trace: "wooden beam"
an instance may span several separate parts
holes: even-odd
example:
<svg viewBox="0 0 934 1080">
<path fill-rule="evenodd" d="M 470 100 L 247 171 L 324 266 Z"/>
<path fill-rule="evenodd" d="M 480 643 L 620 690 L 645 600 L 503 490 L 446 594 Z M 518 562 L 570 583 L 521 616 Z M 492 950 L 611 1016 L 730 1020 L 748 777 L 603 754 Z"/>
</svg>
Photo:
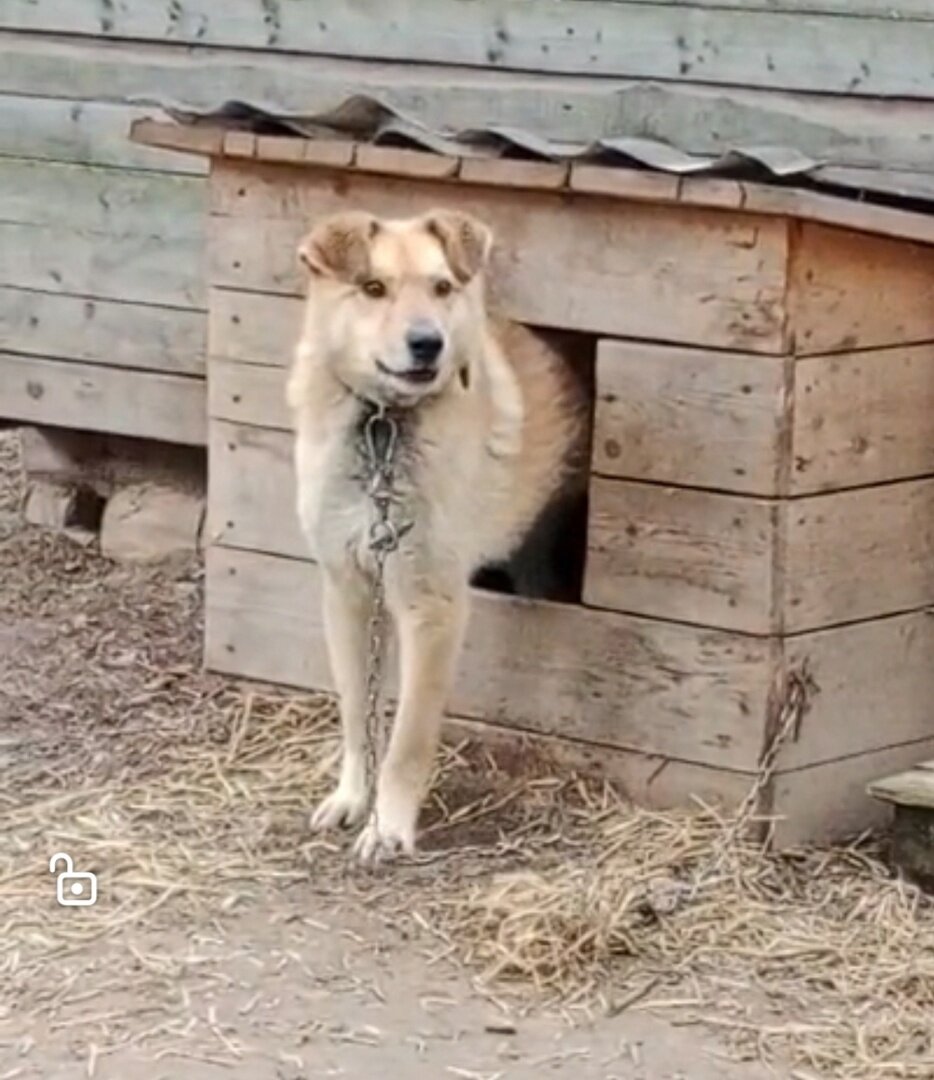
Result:
<svg viewBox="0 0 934 1080">
<path fill-rule="evenodd" d="M 180 11 L 166 13 L 143 0 L 116 5 L 102 16 L 90 6 L 57 0 L 6 0 L 3 27 L 12 30 L 273 50 L 373 60 L 419 61 L 502 70 L 672 80 L 854 95 L 933 98 L 929 60 L 934 51 L 934 25 L 923 19 L 859 18 L 742 8 L 693 7 L 687 20 L 681 7 L 663 3 L 586 0 L 531 5 L 525 0 L 438 0 L 417 13 L 403 0 L 362 0 L 338 8 L 329 0 L 314 0 L 271 7 L 258 0 L 228 0 L 221 10 L 209 0 L 188 0 Z"/>
<path fill-rule="evenodd" d="M 206 318 L 203 312 L 24 290 L 0 286 L 0 350 L 128 368 L 138 368 L 182 374 L 204 375 Z"/>
<path fill-rule="evenodd" d="M 22 422 L 154 439 L 189 445 L 202 445 L 205 441 L 205 393 L 203 380 L 188 377 L 0 353 L 0 413 L 5 418 Z"/>
<path fill-rule="evenodd" d="M 768 642 L 570 606 L 518 600 L 478 592 L 450 712 L 456 716 L 480 718 L 506 726 L 727 768 L 753 771 L 761 748 L 761 731 L 772 671 Z M 327 688 L 331 686 L 321 626 L 318 571 L 312 563 L 213 546 L 208 550 L 206 663 L 213 670 L 297 686 Z"/>
<path fill-rule="evenodd" d="M 305 276 L 294 254 L 311 221 L 334 212 L 363 205 L 384 216 L 409 216 L 442 205 L 460 208 L 488 221 L 498 237 L 491 270 L 492 290 L 504 312 L 522 322 L 601 334 L 674 340 L 767 353 L 781 353 L 785 346 L 784 302 L 787 231 L 783 220 L 674 206 L 657 206 L 575 196 L 336 173 L 220 161 L 212 183 L 212 285 L 290 295 L 302 295 Z"/>
<path fill-rule="evenodd" d="M 209 338 L 211 354 L 220 358 L 257 365 L 290 366 L 299 335 L 304 304 L 299 297 L 287 297 L 219 288 L 211 288 L 209 304 Z"/>
</svg>

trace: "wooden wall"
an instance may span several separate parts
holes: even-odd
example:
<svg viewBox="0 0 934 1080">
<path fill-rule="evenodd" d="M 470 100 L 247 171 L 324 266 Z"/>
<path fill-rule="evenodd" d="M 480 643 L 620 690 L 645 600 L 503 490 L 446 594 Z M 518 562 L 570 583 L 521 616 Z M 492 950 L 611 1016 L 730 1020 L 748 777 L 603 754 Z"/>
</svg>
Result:
<svg viewBox="0 0 934 1080">
<path fill-rule="evenodd" d="M 270 4 L 262 0 L 179 0 L 165 7 L 140 0 L 1 0 L 0 5 L 0 410 L 7 418 L 148 435 L 185 443 L 203 442 L 205 425 L 193 422 L 203 401 L 205 290 L 205 161 L 132 144 L 125 138 L 131 121 L 166 102 L 208 110 L 235 96 L 274 109 L 308 111 L 326 108 L 357 92 L 370 93 L 432 125 L 459 128 L 497 123 L 523 126 L 550 137 L 587 139 L 600 134 L 654 134 L 692 152 L 717 153 L 737 143 L 786 144 L 827 162 L 857 168 L 885 163 L 902 171 L 932 167 L 926 111 L 934 26 L 926 0 L 667 0 L 569 0 L 559 3 L 524 0 L 438 0 L 412 19 L 403 0 L 338 4 L 325 0 Z M 121 418 L 120 405 L 129 386 L 153 407 Z M 758 325 L 762 342 L 777 331 L 764 300 Z"/>
</svg>

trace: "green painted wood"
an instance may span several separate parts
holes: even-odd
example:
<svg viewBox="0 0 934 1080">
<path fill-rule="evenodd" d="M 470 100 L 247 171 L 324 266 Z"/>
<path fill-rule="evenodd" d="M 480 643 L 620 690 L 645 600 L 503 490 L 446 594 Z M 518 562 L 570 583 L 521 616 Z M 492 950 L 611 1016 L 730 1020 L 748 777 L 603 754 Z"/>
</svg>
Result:
<svg viewBox="0 0 934 1080">
<path fill-rule="evenodd" d="M 159 236 L 129 234 L 114 236 L 105 233 L 70 229 L 55 225 L 34 225 L 0 222 L 0 285 L 105 299 L 124 300 L 204 310 L 206 306 L 206 285 L 202 262 L 204 255 L 201 234 L 169 241 Z"/>
<path fill-rule="evenodd" d="M 102 102 L 73 101 L 11 94 L 0 97 L 0 156 L 8 157 L 101 165 L 199 175 L 205 175 L 209 166 L 203 158 L 147 147 L 131 142 L 126 135 L 135 119 L 155 114 L 152 108 Z"/>
<path fill-rule="evenodd" d="M 741 8 L 598 0 L 432 0 L 431 6 L 408 0 L 362 0 L 340 5 L 323 0 L 271 4 L 262 0 L 182 0 L 167 6 L 136 0 L 103 6 L 93 0 L 0 0 L 0 26 L 10 29 L 299 52 L 371 59 L 424 61 L 507 70 L 673 80 L 862 95 L 934 97 L 934 23 L 926 19 L 877 17 L 843 18 L 838 15 Z"/>
<path fill-rule="evenodd" d="M 120 301 L 103 300 L 0 286 L 0 350 L 36 356 L 67 359 L 130 368 L 157 370 L 182 374 L 203 375 L 207 318 L 203 312 Z"/>
<path fill-rule="evenodd" d="M 103 232 L 112 235 L 130 234 L 157 237 L 168 241 L 204 235 L 208 200 L 206 187 L 199 177 L 138 171 L 107 167 L 57 163 L 0 157 L 0 221 L 42 225 L 56 225 L 68 228 Z"/>
</svg>

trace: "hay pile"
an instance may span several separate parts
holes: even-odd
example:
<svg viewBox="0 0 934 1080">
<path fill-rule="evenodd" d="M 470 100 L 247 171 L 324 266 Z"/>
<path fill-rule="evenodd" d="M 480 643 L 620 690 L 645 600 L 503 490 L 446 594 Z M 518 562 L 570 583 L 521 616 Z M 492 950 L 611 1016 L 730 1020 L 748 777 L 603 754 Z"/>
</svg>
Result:
<svg viewBox="0 0 934 1080">
<path fill-rule="evenodd" d="M 151 986 L 148 1016 L 109 1015 L 88 1062 L 131 1040 L 159 1055 L 192 1040 L 189 986 L 225 978 L 225 917 L 289 886 L 334 897 L 349 891 L 396 922 L 411 919 L 431 932 L 421 942 L 482 972 L 490 993 L 605 1010 L 660 1008 L 675 1022 L 715 1027 L 738 1056 L 763 1060 L 794 1080 L 919 1080 L 934 1077 L 934 905 L 892 878 L 870 840 L 836 850 L 770 855 L 736 841 L 712 809 L 670 815 L 633 810 L 605 787 L 550 775 L 545 761 L 532 779 L 473 746 L 448 751 L 425 825 L 426 863 L 372 876 L 346 872 L 347 841 L 309 835 L 306 811 L 325 790 L 337 743 L 333 704 L 328 698 L 244 687 L 200 672 L 201 571 L 195 563 L 139 571 L 115 567 L 68 542 L 18 527 L 0 531 L 0 634 L 12 632 L 12 646 L 0 650 L 0 1018 L 21 1026 L 27 1016 L 67 1028 L 121 986 Z M 100 901 L 77 919 L 62 919 L 46 865 L 54 850 L 70 851 L 79 867 L 100 874 Z M 0 527 L 21 498 L 14 445 L 0 436 Z M 164 932 L 183 923 L 202 935 L 193 953 L 190 937 L 171 953 Z"/>
</svg>

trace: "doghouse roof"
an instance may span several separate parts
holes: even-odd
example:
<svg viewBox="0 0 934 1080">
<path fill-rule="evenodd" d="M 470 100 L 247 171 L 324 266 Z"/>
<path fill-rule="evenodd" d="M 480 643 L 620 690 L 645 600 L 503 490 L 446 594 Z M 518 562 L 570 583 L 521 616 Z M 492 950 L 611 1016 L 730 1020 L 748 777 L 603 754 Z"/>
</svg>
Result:
<svg viewBox="0 0 934 1080">
<path fill-rule="evenodd" d="M 588 143 L 557 142 L 523 129 L 495 125 L 458 132 L 436 131 L 371 97 L 357 94 L 324 113 L 297 116 L 230 101 L 217 110 L 199 113 L 166 107 L 173 121 L 141 120 L 133 124 L 132 139 L 148 145 L 217 157 L 335 168 L 415 178 L 604 195 L 658 203 L 681 203 L 795 217 L 934 244 L 934 174 L 825 165 L 789 146 L 737 146 L 716 157 L 689 154 L 656 139 L 629 137 L 597 138 Z"/>
</svg>

